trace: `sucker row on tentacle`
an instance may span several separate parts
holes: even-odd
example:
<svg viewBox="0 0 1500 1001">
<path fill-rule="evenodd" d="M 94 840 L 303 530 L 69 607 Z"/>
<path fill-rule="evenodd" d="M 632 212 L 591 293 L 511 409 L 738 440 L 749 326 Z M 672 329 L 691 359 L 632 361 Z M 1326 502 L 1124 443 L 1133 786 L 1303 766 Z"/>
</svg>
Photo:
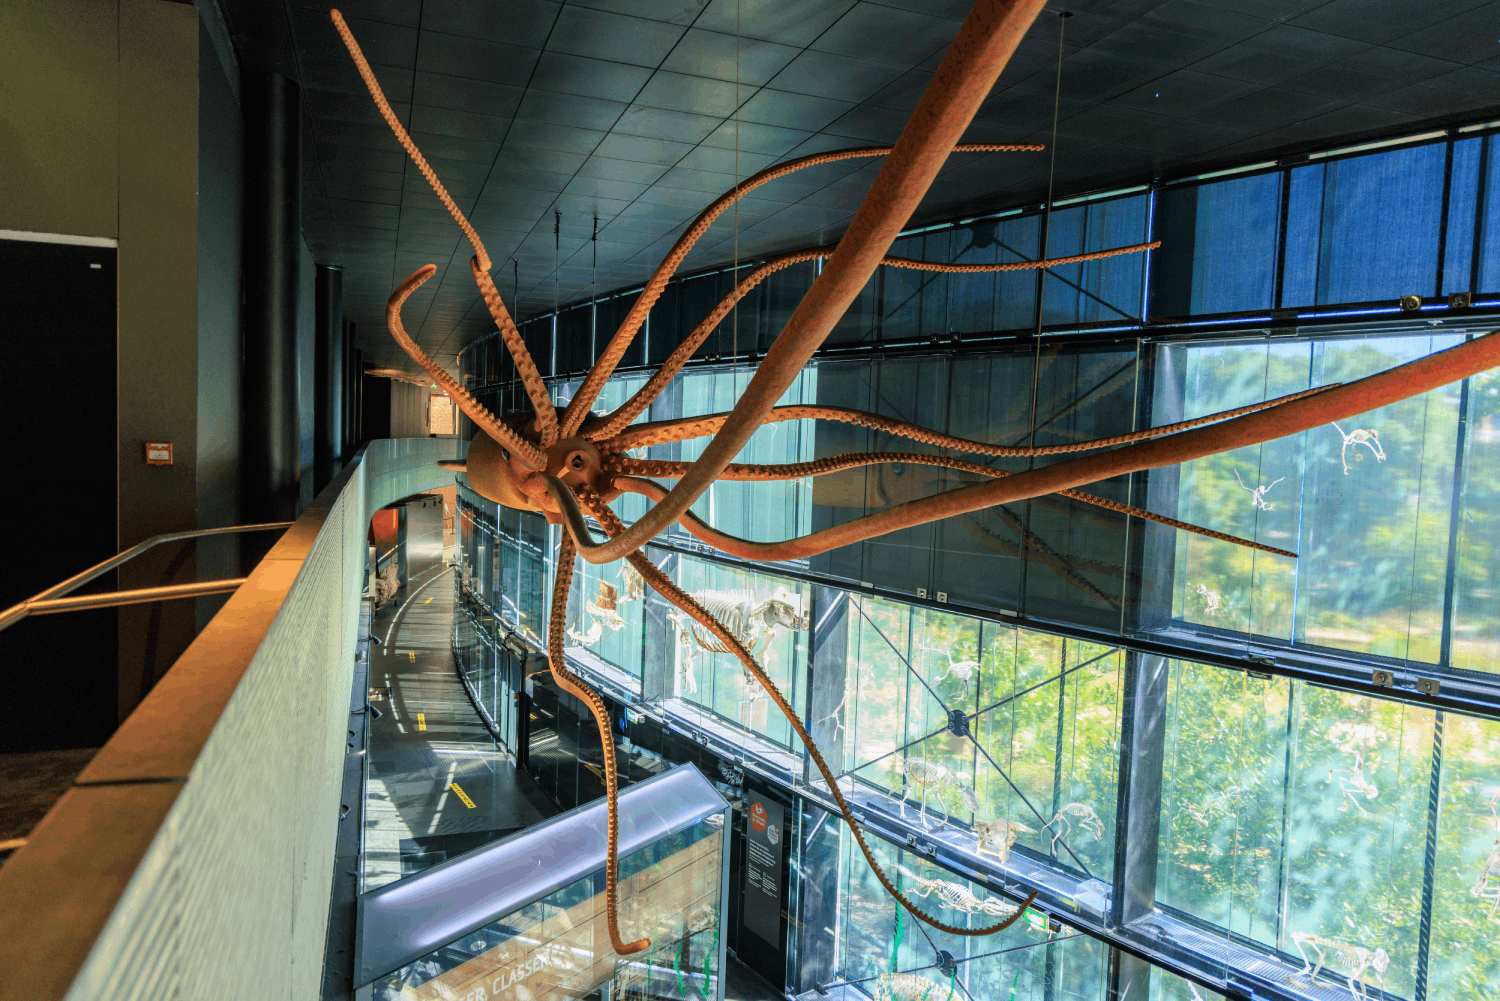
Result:
<svg viewBox="0 0 1500 1001">
<path fill-rule="evenodd" d="M 1407 399 L 1500 365 L 1500 331 L 1493 332 L 1369 377 L 1222 422 L 1149 441 L 1137 442 L 1111 452 L 1068 460 L 890 507 L 817 532 L 776 543 L 757 543 L 736 539 L 700 525 L 723 551 L 753 559 L 780 560 L 804 558 L 880 535 L 972 511 L 1059 492 L 1120 475 L 1170 465 L 1269 441 Z M 652 496 L 667 496 L 653 481 L 616 476 L 615 483 L 619 488 Z M 611 546 L 603 544 L 579 551 L 589 562 L 610 562 Z M 565 518 L 576 518 L 576 508 L 563 511 Z M 635 525 L 646 523 L 650 510 Z"/>
<path fill-rule="evenodd" d="M 798 263 L 831 256 L 836 248 L 825 247 L 791 253 L 773 258 L 756 267 L 728 294 L 713 309 L 674 350 L 658 371 L 627 402 L 598 422 L 589 426 L 582 436 L 595 441 L 615 435 L 647 409 L 740 300 L 771 274 Z M 983 273 L 1048 268 L 1103 259 L 1124 254 L 1146 251 L 1160 246 L 1160 241 L 1087 253 L 1064 258 L 991 264 L 955 264 L 921 261 L 887 255 L 883 263 L 893 267 L 948 273 Z"/>
<path fill-rule="evenodd" d="M 884 888 L 914 916 L 928 925 L 950 934 L 965 936 L 981 936 L 995 933 L 1015 922 L 1035 900 L 1037 892 L 1033 890 L 1014 915 L 992 926 L 972 929 L 949 925 L 924 913 L 892 883 L 874 857 L 863 837 L 863 833 L 821 752 L 795 711 L 739 640 L 674 583 L 638 549 L 626 557 L 649 585 L 675 606 L 710 631 L 724 647 L 732 652 L 748 672 L 752 674 L 794 729 L 823 778 L 860 849 Z M 584 490 L 578 500 L 611 537 L 625 529 L 612 510 Z M 567 486 L 557 481 L 557 487 L 567 491 Z"/>
<path fill-rule="evenodd" d="M 724 480 L 777 481 L 821 476 L 852 468 L 885 463 L 901 463 L 936 466 L 993 478 L 1014 475 L 1008 471 L 958 459 L 921 453 L 848 453 L 802 463 L 757 465 L 753 464 L 731 464 L 719 478 Z M 1077 491 L 1069 489 L 1056 492 L 1061 496 L 1211 538 L 1290 558 L 1297 558 L 1297 554 Z M 667 460 L 637 459 L 621 456 L 612 456 L 605 459 L 603 464 L 606 471 L 637 477 L 677 478 L 683 475 L 689 463 Z"/>
<path fill-rule="evenodd" d="M 396 341 L 464 411 L 476 425 L 535 469 L 545 469 L 546 459 L 532 444 L 522 439 L 518 433 L 497 418 L 444 370 L 430 359 L 404 330 L 400 313 L 403 304 L 413 291 L 427 281 L 436 272 L 436 267 L 430 264 L 421 268 L 397 288 L 388 300 L 386 318 L 389 330 Z"/>
<path fill-rule="evenodd" d="M 488 274 L 492 264 L 479 236 L 451 197 L 392 110 L 371 68 L 339 11 L 330 11 L 330 16 L 383 118 L 445 207 L 460 227 L 475 253 L 471 269 L 488 309 L 510 352 L 536 413 L 536 425 L 545 448 L 557 439 L 557 416 L 544 382 Z M 424 364 L 422 368 L 435 376 L 437 366 Z M 467 406 L 460 403 L 466 414 L 473 418 Z"/>
<path fill-rule="evenodd" d="M 908 438 L 922 443 L 963 452 L 1017 458 L 1070 453 L 1117 446 L 1159 437 L 1252 413 L 1333 389 L 1342 384 L 1336 383 L 1234 409 L 1172 424 L 1099 439 L 1048 446 L 1002 446 L 960 438 L 881 415 L 845 407 L 810 405 L 788 405 L 774 408 L 763 423 L 768 424 L 801 419 L 822 419 L 851 424 Z M 706 436 L 719 430 L 729 416 L 728 411 L 714 414 L 639 424 L 600 443 L 600 451 L 614 453 Z"/>
<path fill-rule="evenodd" d="M 628 955 L 649 948 L 650 940 L 645 938 L 627 943 L 622 940 L 618 924 L 618 780 L 612 722 L 602 698 L 582 680 L 567 669 L 563 652 L 568 596 L 576 556 L 571 540 L 564 532 L 555 575 L 549 622 L 548 645 L 549 665 L 552 676 L 561 688 L 587 705 L 598 727 L 603 753 L 603 774 L 605 782 L 607 807 L 606 906 L 607 924 L 613 950 L 619 955 Z"/>
<path fill-rule="evenodd" d="M 691 248 L 721 214 L 752 190 L 799 170 L 848 159 L 889 155 L 895 147 L 867 147 L 832 151 L 810 155 L 766 168 L 737 185 L 703 210 L 675 244 L 657 268 L 564 412 L 562 432 L 564 436 L 575 433 L 586 417 L 595 399 L 622 358 L 645 319 Z M 1045 148 L 1039 144 L 961 144 L 953 147 L 951 152 L 1039 152 Z"/>
</svg>

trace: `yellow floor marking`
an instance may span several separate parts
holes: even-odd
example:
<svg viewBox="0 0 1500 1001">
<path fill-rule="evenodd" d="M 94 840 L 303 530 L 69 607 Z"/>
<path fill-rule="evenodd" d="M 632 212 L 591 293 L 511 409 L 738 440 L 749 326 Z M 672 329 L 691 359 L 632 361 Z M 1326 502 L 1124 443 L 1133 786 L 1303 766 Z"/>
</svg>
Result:
<svg viewBox="0 0 1500 1001">
<path fill-rule="evenodd" d="M 415 663 L 415 655 L 413 651 L 409 651 L 409 659 L 411 663 Z"/>
<path fill-rule="evenodd" d="M 467 808 L 471 809 L 475 808 L 475 804 L 456 782 L 450 783 L 450 789 L 454 792 Z"/>
<path fill-rule="evenodd" d="M 434 599 L 434 597 L 430 597 L 423 603 L 426 604 L 431 603 Z"/>
<path fill-rule="evenodd" d="M 427 729 L 425 721 L 425 714 L 420 711 L 417 715 L 418 726 L 419 730 L 425 731 Z"/>
</svg>

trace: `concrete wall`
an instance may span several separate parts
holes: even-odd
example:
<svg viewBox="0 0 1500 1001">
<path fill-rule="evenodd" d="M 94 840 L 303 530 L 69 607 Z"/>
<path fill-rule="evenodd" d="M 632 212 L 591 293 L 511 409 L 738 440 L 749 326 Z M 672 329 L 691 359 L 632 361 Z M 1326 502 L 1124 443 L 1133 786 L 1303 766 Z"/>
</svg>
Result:
<svg viewBox="0 0 1500 1001">
<path fill-rule="evenodd" d="M 393 380 L 391 386 L 391 438 L 426 438 L 430 433 L 428 405 L 430 390 L 426 385 L 420 386 Z"/>
<path fill-rule="evenodd" d="M 118 242 L 118 402 L 115 413 L 99 413 L 96 426 L 113 431 L 117 446 L 117 544 L 123 549 L 149 536 L 196 526 L 199 404 L 198 369 L 199 14 L 195 7 L 158 0 L 50 0 L 46 3 L 0 4 L 0 169 L 5 195 L 0 201 L 0 229 L 116 238 Z M 142 606 L 120 611 L 119 718 L 135 705 L 151 671 L 162 671 L 190 641 L 195 623 L 193 603 L 176 602 L 153 609 Z M 119 574 L 121 587 L 147 586 L 196 577 L 192 553 L 166 546 L 131 564 Z M 146 466 L 143 443 L 149 440 L 174 443 L 174 466 Z M 56 386 L 37 383 L 39 404 L 55 402 Z M 89 400 L 69 400 L 68 405 L 87 407 Z"/>
</svg>

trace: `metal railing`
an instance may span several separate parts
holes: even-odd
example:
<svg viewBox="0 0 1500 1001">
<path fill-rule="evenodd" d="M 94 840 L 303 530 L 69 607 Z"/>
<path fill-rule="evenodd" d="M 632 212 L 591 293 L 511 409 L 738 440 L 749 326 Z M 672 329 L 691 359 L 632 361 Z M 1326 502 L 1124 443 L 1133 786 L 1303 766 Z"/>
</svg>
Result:
<svg viewBox="0 0 1500 1001">
<path fill-rule="evenodd" d="M 321 991 L 354 659 L 370 515 L 400 497 L 451 484 L 454 475 L 435 463 L 462 455 L 464 444 L 452 439 L 379 440 L 366 446 L 288 529 L 243 582 L 206 582 L 235 592 L 0 869 L 0 1001 L 266 998 L 317 997 Z M 63 591 L 112 568 L 102 564 L 4 613 L 15 621 L 29 613 L 57 610 Z M 137 546 L 105 564 L 135 556 Z M 120 594 L 81 597 L 120 600 Z"/>
<path fill-rule="evenodd" d="M 291 528 L 293 521 L 214 528 L 163 534 L 149 539 L 0 612 L 0 630 L 4 630 L 29 615 L 51 614 L 94 608 L 112 607 L 186 597 L 194 597 L 233 592 L 248 579 L 243 577 L 93 594 L 69 598 L 63 597 L 154 547 L 165 543 L 204 537 Z"/>
</svg>

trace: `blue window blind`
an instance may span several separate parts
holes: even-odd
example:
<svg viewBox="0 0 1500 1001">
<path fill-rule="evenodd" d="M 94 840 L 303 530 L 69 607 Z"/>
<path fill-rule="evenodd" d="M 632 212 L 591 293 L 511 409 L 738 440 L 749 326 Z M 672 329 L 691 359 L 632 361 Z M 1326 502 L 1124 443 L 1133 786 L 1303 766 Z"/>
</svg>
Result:
<svg viewBox="0 0 1500 1001">
<path fill-rule="evenodd" d="M 1445 148 L 1441 143 L 1296 168 L 1292 173 L 1286 266 L 1282 306 L 1299 306 L 1387 300 L 1410 294 L 1430 295 L 1434 292 Z"/>
<path fill-rule="evenodd" d="M 1144 254 L 1133 254 L 1050 269 L 1043 282 L 1043 325 L 1128 322 L 1138 318 L 1144 279 Z M 1051 217 L 1047 251 L 1049 259 L 1141 243 L 1146 238 L 1149 196 L 1143 194 L 1054 211 Z"/>
<path fill-rule="evenodd" d="M 1200 185 L 1165 189 L 1158 194 L 1153 237 L 1162 240 L 1163 246 L 1152 255 L 1151 316 L 1172 317 L 1266 309 L 1273 305 L 1282 173 L 1275 172 Z"/>
<path fill-rule="evenodd" d="M 1454 143 L 1442 294 L 1471 291 L 1476 205 L 1483 144 L 1488 140 L 1477 138 Z"/>
</svg>

